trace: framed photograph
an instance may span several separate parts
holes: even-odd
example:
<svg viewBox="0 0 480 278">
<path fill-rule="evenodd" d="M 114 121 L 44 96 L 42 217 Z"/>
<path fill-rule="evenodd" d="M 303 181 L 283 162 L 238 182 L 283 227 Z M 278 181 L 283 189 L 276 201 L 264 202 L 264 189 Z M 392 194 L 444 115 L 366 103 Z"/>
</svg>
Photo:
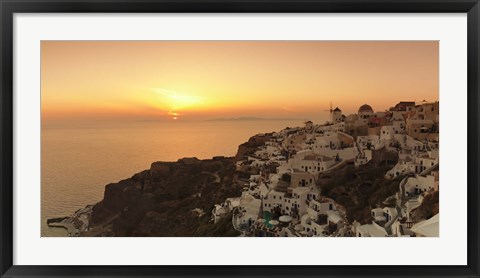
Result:
<svg viewBox="0 0 480 278">
<path fill-rule="evenodd" d="M 1 47 L 1 160 L 0 277 L 153 277 L 199 277 L 222 276 L 262 277 L 356 277 L 363 276 L 410 277 L 430 276 L 479 277 L 479 164 L 479 5 L 478 1 L 305 1 L 84 1 L 39 1 L 1 1 L 2 42 Z"/>
</svg>

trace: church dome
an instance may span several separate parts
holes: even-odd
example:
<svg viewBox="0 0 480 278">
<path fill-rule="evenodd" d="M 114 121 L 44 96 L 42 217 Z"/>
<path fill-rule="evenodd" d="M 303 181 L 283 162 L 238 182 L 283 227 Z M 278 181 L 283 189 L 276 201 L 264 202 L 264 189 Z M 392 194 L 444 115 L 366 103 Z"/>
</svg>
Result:
<svg viewBox="0 0 480 278">
<path fill-rule="evenodd" d="M 374 112 L 371 106 L 367 104 L 365 104 L 361 106 L 358 111 L 360 113 L 365 112 L 369 112 L 373 113 Z"/>
</svg>

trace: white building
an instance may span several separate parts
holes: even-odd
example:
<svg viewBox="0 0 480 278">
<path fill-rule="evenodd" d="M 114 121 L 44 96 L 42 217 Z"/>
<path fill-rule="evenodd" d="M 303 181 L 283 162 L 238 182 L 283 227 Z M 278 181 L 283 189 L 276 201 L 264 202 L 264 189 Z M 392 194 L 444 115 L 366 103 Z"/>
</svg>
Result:
<svg viewBox="0 0 480 278">
<path fill-rule="evenodd" d="M 335 160 L 329 157 L 321 155 L 311 154 L 313 155 L 308 155 L 304 156 L 302 160 L 293 160 L 291 165 L 294 170 L 297 170 L 316 174 L 327 170 L 335 164 Z"/>
<path fill-rule="evenodd" d="M 376 223 L 361 225 L 357 222 L 358 223 L 354 223 L 353 228 L 354 226 L 354 232 L 357 238 L 358 237 L 387 237 L 388 235 L 387 231 L 382 227 Z"/>
<path fill-rule="evenodd" d="M 438 237 L 439 235 L 439 214 L 436 214 L 436 215 L 429 219 L 418 223 L 412 226 L 411 230 L 416 236 L 423 237 Z"/>
<path fill-rule="evenodd" d="M 386 208 L 383 208 L 384 215 L 386 219 L 387 222 L 389 222 L 393 220 L 397 217 L 398 213 L 396 208 L 388 207 L 384 207 Z"/>
<path fill-rule="evenodd" d="M 382 126 L 380 129 L 380 141 L 384 142 L 384 144 L 388 144 L 389 143 L 393 140 L 394 136 L 396 133 L 395 127 L 393 125 L 391 126 Z"/>
<path fill-rule="evenodd" d="M 405 184 L 405 196 L 411 196 L 418 195 L 424 192 L 431 190 L 433 190 L 435 186 L 435 179 L 434 175 L 424 175 L 426 176 L 418 175 L 414 176 L 416 177 L 411 177 L 407 178 L 407 180 Z"/>
<path fill-rule="evenodd" d="M 216 223 L 227 214 L 227 210 L 222 206 L 218 204 L 217 203 L 214 207 L 214 209 L 212 211 L 212 217 L 214 221 L 214 223 Z"/>
<path fill-rule="evenodd" d="M 375 208 L 371 210 L 371 214 L 375 221 L 386 221 L 386 216 L 385 218 L 384 212 L 382 208 Z"/>
<path fill-rule="evenodd" d="M 243 191 L 242 195 L 238 209 L 239 213 L 239 224 L 250 224 L 254 222 L 259 216 L 261 212 L 261 204 L 263 202 L 259 199 L 257 199 L 248 193 Z"/>
</svg>

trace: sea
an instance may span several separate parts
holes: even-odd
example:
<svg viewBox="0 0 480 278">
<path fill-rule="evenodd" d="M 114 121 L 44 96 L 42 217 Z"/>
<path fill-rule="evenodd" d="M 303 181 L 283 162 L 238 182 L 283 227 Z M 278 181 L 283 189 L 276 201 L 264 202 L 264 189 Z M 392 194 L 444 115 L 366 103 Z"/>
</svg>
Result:
<svg viewBox="0 0 480 278">
<path fill-rule="evenodd" d="M 303 126 L 303 120 L 224 120 L 222 121 L 209 121 L 187 122 L 177 121 L 163 122 L 145 121 L 135 122 L 74 125 L 67 123 L 42 126 L 41 163 L 41 237 L 61 237 L 67 235 L 65 229 L 48 227 L 46 220 L 55 217 L 69 216 L 79 209 L 102 200 L 104 192 L 105 185 L 129 178 L 134 174 L 149 168 L 153 161 L 175 161 L 184 157 L 194 157 L 205 159 L 215 156 L 234 156 L 239 146 L 255 134 L 276 131 L 289 127 Z"/>
</svg>

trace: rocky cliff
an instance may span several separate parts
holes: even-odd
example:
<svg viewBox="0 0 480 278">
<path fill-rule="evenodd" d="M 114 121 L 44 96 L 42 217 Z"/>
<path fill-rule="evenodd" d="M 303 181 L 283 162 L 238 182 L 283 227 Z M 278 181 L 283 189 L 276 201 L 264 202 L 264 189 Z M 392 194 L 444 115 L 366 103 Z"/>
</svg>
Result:
<svg viewBox="0 0 480 278">
<path fill-rule="evenodd" d="M 234 158 L 217 157 L 213 159 L 201 160 L 194 158 L 187 158 L 181 159 L 176 162 L 154 162 L 149 169 L 136 174 L 130 178 L 119 182 L 106 185 L 103 200 L 93 207 L 88 231 L 82 233 L 81 236 L 191 236 L 198 235 L 197 229 L 202 226 L 202 236 L 211 236 L 204 226 L 209 221 L 214 204 L 223 202 L 227 198 L 241 195 L 241 185 L 237 183 Z M 224 231 L 233 235 L 230 231 Z"/>
<path fill-rule="evenodd" d="M 264 134 L 262 135 L 257 135 L 253 136 L 246 142 L 240 145 L 239 145 L 237 153 L 235 157 L 235 160 L 241 160 L 248 156 L 253 154 L 257 149 L 271 139 L 271 134 Z"/>
<path fill-rule="evenodd" d="M 321 189 L 322 195 L 331 198 L 346 209 L 347 218 L 350 223 L 357 221 L 363 224 L 371 223 L 373 219 L 371 216 L 371 208 L 386 206 L 383 202 L 386 198 L 395 194 L 398 190 L 401 177 L 394 180 L 388 180 L 384 179 L 385 172 L 392 168 L 398 162 L 398 155 L 393 152 L 388 152 L 384 150 L 374 151 L 372 160 L 367 164 L 360 167 L 355 167 L 352 165 L 347 165 L 330 173 L 324 173 L 320 174 L 318 184 Z"/>
</svg>

